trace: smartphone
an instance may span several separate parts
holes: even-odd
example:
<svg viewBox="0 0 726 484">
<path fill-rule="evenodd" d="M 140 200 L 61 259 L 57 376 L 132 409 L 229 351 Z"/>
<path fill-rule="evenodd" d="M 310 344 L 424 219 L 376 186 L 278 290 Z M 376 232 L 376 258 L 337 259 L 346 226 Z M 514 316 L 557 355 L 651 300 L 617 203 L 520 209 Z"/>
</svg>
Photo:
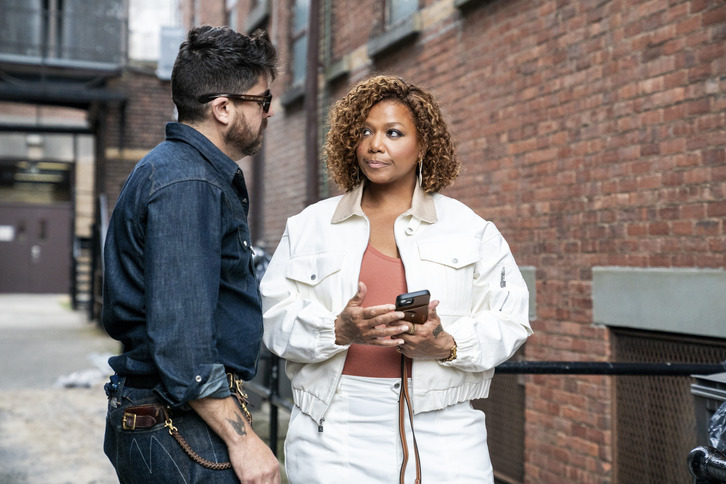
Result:
<svg viewBox="0 0 726 484">
<path fill-rule="evenodd" d="M 404 311 L 404 320 L 418 324 L 426 322 L 428 315 L 428 306 L 430 298 L 430 294 L 428 290 L 423 290 L 399 295 L 396 299 L 396 311 Z"/>
</svg>

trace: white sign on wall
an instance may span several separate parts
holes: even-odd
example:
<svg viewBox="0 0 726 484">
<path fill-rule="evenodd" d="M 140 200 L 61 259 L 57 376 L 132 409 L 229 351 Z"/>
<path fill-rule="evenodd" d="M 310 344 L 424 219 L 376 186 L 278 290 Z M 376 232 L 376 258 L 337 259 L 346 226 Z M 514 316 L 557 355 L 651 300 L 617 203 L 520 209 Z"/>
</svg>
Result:
<svg viewBox="0 0 726 484">
<path fill-rule="evenodd" d="M 11 225 L 0 225 L 0 242 L 11 242 L 15 240 L 15 227 Z"/>
</svg>

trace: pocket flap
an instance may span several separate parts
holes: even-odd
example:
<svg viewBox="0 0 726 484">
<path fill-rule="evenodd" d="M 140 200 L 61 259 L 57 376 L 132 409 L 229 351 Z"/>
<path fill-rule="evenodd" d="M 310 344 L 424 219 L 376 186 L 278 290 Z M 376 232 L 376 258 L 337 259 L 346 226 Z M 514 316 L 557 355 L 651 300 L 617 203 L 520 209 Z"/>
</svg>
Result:
<svg viewBox="0 0 726 484">
<path fill-rule="evenodd" d="M 458 269 L 477 262 L 480 258 L 478 241 L 474 240 L 466 241 L 458 241 L 452 244 L 451 239 L 444 241 L 432 241 L 420 243 L 418 247 L 419 251 L 419 255 L 422 260 L 430 261 Z"/>
<path fill-rule="evenodd" d="M 313 286 L 318 284 L 327 277 L 341 269 L 345 254 L 345 252 L 328 252 L 294 257 L 290 259 L 286 269 L 286 277 L 293 280 Z"/>
</svg>

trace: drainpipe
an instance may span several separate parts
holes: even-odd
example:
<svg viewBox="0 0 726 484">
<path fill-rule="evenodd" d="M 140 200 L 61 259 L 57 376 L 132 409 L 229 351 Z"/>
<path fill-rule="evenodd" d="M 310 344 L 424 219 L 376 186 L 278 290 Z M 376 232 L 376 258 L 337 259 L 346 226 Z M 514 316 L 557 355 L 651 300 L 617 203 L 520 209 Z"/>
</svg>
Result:
<svg viewBox="0 0 726 484">
<path fill-rule="evenodd" d="M 319 32 L 320 0 L 310 0 L 310 10 L 308 32 L 308 40 L 306 58 L 305 97 L 304 101 L 305 117 L 305 142 L 306 176 L 306 206 L 316 202 L 320 199 L 318 128 L 318 79 L 319 57 Z"/>
</svg>

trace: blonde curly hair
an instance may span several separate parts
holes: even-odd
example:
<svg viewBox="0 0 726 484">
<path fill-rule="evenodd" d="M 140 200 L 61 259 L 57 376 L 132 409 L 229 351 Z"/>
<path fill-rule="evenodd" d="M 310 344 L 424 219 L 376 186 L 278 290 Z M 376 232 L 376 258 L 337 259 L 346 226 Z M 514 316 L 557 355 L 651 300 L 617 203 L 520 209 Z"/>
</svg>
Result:
<svg viewBox="0 0 726 484">
<path fill-rule="evenodd" d="M 356 148 L 361 139 L 362 127 L 372 107 L 381 101 L 388 100 L 398 102 L 408 107 L 412 115 L 419 142 L 425 153 L 422 160 L 422 188 L 427 192 L 437 192 L 450 185 L 458 175 L 461 167 L 459 158 L 440 109 L 432 95 L 424 90 L 397 77 L 380 75 L 360 82 L 343 98 L 335 103 L 329 114 L 329 129 L 323 149 L 330 178 L 343 190 L 350 191 L 361 183 L 363 177 L 356 158 Z"/>
</svg>

